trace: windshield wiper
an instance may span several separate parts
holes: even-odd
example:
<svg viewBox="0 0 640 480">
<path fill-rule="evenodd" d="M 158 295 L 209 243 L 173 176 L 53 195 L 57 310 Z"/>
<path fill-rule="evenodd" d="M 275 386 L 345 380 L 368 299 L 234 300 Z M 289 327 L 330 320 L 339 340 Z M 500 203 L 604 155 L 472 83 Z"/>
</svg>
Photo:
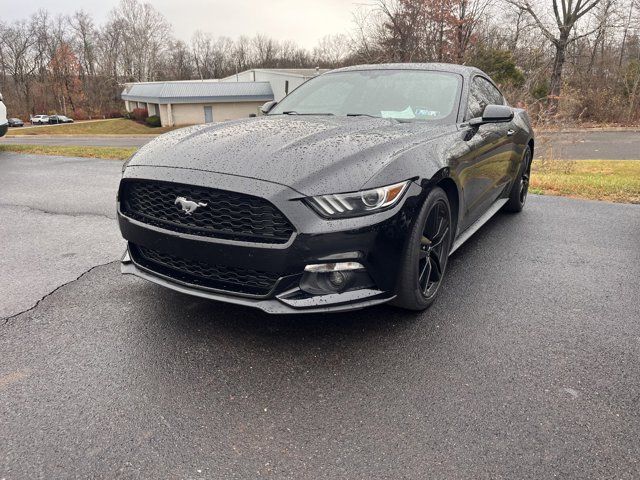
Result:
<svg viewBox="0 0 640 480">
<path fill-rule="evenodd" d="M 299 113 L 295 111 L 285 111 L 281 113 L 284 115 L 315 115 L 332 116 L 335 114 L 331 113 Z"/>
<path fill-rule="evenodd" d="M 373 118 L 381 118 L 381 117 L 369 114 L 363 113 L 347 113 L 346 116 L 348 117 L 352 117 L 365 116 Z"/>
</svg>

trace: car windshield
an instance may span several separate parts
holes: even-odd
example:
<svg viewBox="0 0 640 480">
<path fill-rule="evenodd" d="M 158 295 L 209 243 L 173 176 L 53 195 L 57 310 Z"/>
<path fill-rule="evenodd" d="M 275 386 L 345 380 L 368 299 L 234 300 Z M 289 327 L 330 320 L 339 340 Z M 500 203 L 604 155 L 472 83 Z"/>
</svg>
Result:
<svg viewBox="0 0 640 480">
<path fill-rule="evenodd" d="M 363 70 L 331 73 L 319 76 L 302 85 L 281 101 L 269 114 L 307 115 L 318 114 L 342 116 L 370 116 L 410 121 L 416 120 L 431 121 L 446 119 L 456 114 L 461 83 L 462 79 L 460 75 L 444 72 L 416 70 Z"/>
</svg>

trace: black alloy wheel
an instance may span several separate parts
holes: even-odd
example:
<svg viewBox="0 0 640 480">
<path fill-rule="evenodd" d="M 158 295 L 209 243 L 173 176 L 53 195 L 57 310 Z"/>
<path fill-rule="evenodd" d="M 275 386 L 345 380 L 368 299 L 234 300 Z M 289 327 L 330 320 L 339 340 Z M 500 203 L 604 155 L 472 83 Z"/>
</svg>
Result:
<svg viewBox="0 0 640 480">
<path fill-rule="evenodd" d="M 448 255 L 448 247 L 450 243 L 450 215 L 448 205 L 440 198 L 433 206 L 428 214 L 420 241 L 419 252 L 418 270 L 419 274 L 418 278 L 418 282 L 420 290 L 426 299 L 430 299 L 435 296 L 443 277 Z"/>
<path fill-rule="evenodd" d="M 529 187 L 531 167 L 532 155 L 531 149 L 527 146 L 523 154 L 519 177 L 514 183 L 511 190 L 509 198 L 503 209 L 508 212 L 512 212 L 516 213 L 522 211 L 526 201 Z"/>
<path fill-rule="evenodd" d="M 434 301 L 445 274 L 448 262 L 448 258 L 454 229 L 449 201 L 445 192 L 440 187 L 435 187 L 429 193 L 421 209 L 416 218 L 407 243 L 402 261 L 402 269 L 399 276 L 396 299 L 391 303 L 402 308 L 419 311 L 428 308 Z"/>
<path fill-rule="evenodd" d="M 520 203 L 524 206 L 526 199 L 528 191 L 529 185 L 530 169 L 531 155 L 531 151 L 527 148 L 524 155 L 523 162 L 523 171 L 520 180 L 520 192 L 519 197 Z"/>
</svg>

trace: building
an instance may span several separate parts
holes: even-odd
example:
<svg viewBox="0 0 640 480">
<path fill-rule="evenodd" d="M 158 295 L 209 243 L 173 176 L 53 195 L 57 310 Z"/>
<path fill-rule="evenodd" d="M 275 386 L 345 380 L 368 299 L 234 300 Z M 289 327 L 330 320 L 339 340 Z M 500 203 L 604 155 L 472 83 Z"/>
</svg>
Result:
<svg viewBox="0 0 640 480">
<path fill-rule="evenodd" d="M 316 68 L 314 69 L 257 69 L 247 70 L 219 80 L 222 82 L 270 82 L 275 101 L 279 101 L 285 96 L 307 80 L 327 71 L 328 70 Z"/>
<path fill-rule="evenodd" d="M 126 84 L 121 96 L 125 103 L 125 109 L 130 112 L 137 108 L 145 108 L 150 116 L 155 115 L 160 116 L 162 126 L 176 126 L 197 124 L 243 118 L 259 112 L 259 107 L 266 102 L 275 99 L 270 82 L 258 81 L 222 82 L 218 80 L 203 80 L 201 81 L 177 81 L 132 83 Z"/>
</svg>

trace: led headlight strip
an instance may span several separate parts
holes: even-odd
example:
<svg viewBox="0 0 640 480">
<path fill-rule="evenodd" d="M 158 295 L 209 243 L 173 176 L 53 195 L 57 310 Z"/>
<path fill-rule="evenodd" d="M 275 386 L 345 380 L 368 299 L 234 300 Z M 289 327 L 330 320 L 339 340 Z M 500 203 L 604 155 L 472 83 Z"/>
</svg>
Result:
<svg viewBox="0 0 640 480">
<path fill-rule="evenodd" d="M 358 216 L 373 213 L 392 206 L 398 202 L 408 187 L 410 180 L 383 187 L 358 192 L 334 194 L 312 197 L 308 198 L 308 203 L 322 216 L 334 218 Z"/>
</svg>

